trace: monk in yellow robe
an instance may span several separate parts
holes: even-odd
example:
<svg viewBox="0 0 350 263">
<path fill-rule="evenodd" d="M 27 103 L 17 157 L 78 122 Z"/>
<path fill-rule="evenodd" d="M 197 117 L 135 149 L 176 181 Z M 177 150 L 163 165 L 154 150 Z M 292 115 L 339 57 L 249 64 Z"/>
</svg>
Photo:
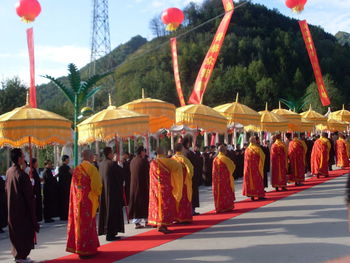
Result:
<svg viewBox="0 0 350 263">
<path fill-rule="evenodd" d="M 294 182 L 296 186 L 300 186 L 305 181 L 306 163 L 306 159 L 307 147 L 306 143 L 302 140 L 299 140 L 297 134 L 294 134 L 293 139 L 290 143 L 289 146 L 288 150 L 288 154 L 290 169 L 290 173 L 289 180 L 290 182 Z"/>
<path fill-rule="evenodd" d="M 256 198 L 261 199 L 265 199 L 264 182 L 264 169 L 265 155 L 260 147 L 257 143 L 256 137 L 252 136 L 250 139 L 250 145 L 246 148 L 244 156 L 244 167 L 243 190 L 243 195 L 250 197 L 253 202 Z"/>
<path fill-rule="evenodd" d="M 227 152 L 225 145 L 221 145 L 218 150 L 219 152 L 215 158 L 213 162 L 212 179 L 212 186 L 214 198 L 215 209 L 217 213 L 229 211 L 233 209 L 234 207 L 235 194 L 234 189 L 234 179 L 233 174 L 235 169 L 235 165 L 231 159 L 226 156 Z"/>
<path fill-rule="evenodd" d="M 349 150 L 349 146 L 347 142 L 345 141 L 345 137 L 343 134 L 339 134 L 339 138 L 336 142 L 336 153 L 337 167 L 345 168 L 343 167 L 349 167 L 349 156 L 348 154 Z"/>
<path fill-rule="evenodd" d="M 165 156 L 165 152 L 163 148 L 158 148 L 157 153 L 157 158 L 150 163 L 150 184 L 148 218 L 148 224 L 157 227 L 158 231 L 167 234 L 172 232 L 166 226 L 173 224 L 177 216 L 177 209 L 182 198 L 183 178 L 183 172 L 181 164 L 176 161 Z"/>
<path fill-rule="evenodd" d="M 66 250 L 69 252 L 76 253 L 83 259 L 93 257 L 97 252 L 97 248 L 100 246 L 97 234 L 96 223 L 96 214 L 99 204 L 99 197 L 102 191 L 102 183 L 101 178 L 97 169 L 92 163 L 93 161 L 94 155 L 91 150 L 84 150 L 82 154 L 83 162 L 75 168 L 72 178 L 70 193 L 70 200 L 67 233 L 67 246 Z"/>
<path fill-rule="evenodd" d="M 177 210 L 177 214 L 176 221 L 179 223 L 188 223 L 192 222 L 193 215 L 192 208 L 192 180 L 194 172 L 193 166 L 189 159 L 184 156 L 182 152 L 183 150 L 183 145 L 179 143 L 175 145 L 175 155 L 171 158 L 177 162 L 182 165 L 183 178 L 182 197 L 179 203 Z"/>
<path fill-rule="evenodd" d="M 275 141 L 272 145 L 270 153 L 271 165 L 271 180 L 272 186 L 277 189 L 275 190 L 277 191 L 280 189 L 285 191 L 286 190 L 287 182 L 287 169 L 288 165 L 287 156 L 288 155 L 287 148 L 284 142 L 282 142 L 281 138 L 281 134 L 277 134 L 275 137 Z"/>
<path fill-rule="evenodd" d="M 312 151 L 311 156 L 311 170 L 312 174 L 317 176 L 318 179 L 320 175 L 327 177 L 329 176 L 328 168 L 329 154 L 331 148 L 331 144 L 329 140 L 328 139 L 328 134 L 323 132 L 321 137 L 315 141 Z"/>
</svg>

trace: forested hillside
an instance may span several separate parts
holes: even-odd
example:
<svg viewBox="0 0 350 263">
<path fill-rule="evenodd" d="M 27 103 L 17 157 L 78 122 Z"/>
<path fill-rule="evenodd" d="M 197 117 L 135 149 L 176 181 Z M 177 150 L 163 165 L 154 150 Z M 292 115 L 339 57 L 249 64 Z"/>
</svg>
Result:
<svg viewBox="0 0 350 263">
<path fill-rule="evenodd" d="M 317 96 L 312 69 L 297 21 L 281 15 L 277 10 L 270 10 L 263 6 L 248 2 L 234 12 L 217 64 L 205 95 L 203 103 L 210 106 L 216 106 L 233 100 L 238 91 L 240 95 L 240 101 L 258 110 L 262 109 L 267 101 L 271 107 L 277 107 L 279 97 L 291 100 L 296 100 L 308 93 L 306 100 L 311 103 L 317 109 L 323 112 L 327 110 L 321 107 Z M 192 28 L 222 13 L 223 9 L 221 0 L 207 0 L 200 6 L 191 3 L 184 11 L 186 18 L 185 25 L 172 35 L 162 36 L 148 42 L 139 36 L 124 45 L 128 48 L 119 47 L 112 52 L 119 52 L 113 56 L 116 60 L 114 78 L 115 82 L 113 96 L 114 101 L 119 105 L 140 97 L 142 87 L 148 96 L 168 101 L 179 105 L 173 75 L 171 57 L 168 39 L 173 36 L 187 32 Z M 315 26 L 310 26 L 314 40 L 321 66 L 332 101 L 332 110 L 339 109 L 343 103 L 350 107 L 350 49 L 348 45 L 343 46 L 337 41 L 336 37 Z M 188 99 L 201 64 L 221 20 L 220 18 L 180 37 L 178 41 L 179 64 L 184 95 Z M 39 105 L 67 116 L 70 109 L 64 102 L 64 98 L 60 91 L 49 85 L 44 85 L 39 88 Z M 97 97 L 97 110 L 107 105 L 107 97 L 105 92 L 101 92 Z M 132 47 L 128 46 L 133 43 Z"/>
</svg>

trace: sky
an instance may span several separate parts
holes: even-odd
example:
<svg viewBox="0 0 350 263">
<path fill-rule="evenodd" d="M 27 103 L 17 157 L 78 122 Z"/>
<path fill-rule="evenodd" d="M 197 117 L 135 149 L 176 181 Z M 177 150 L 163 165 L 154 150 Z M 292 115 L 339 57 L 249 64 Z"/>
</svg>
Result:
<svg viewBox="0 0 350 263">
<path fill-rule="evenodd" d="M 36 83 L 40 84 L 48 81 L 39 75 L 49 75 L 57 77 L 67 74 L 67 65 L 74 62 L 79 68 L 88 63 L 90 59 L 92 8 L 93 0 L 39 0 L 43 10 L 34 23 L 24 24 L 16 14 L 15 9 L 16 0 L 0 0 L 0 28 L 2 37 L 0 39 L 0 81 L 17 76 L 27 85 L 29 81 L 29 62 L 25 30 L 32 25 L 34 29 L 36 75 Z M 200 3 L 204 0 L 109 0 L 109 18 L 112 49 L 121 44 L 126 42 L 135 35 L 140 35 L 150 40 L 153 36 L 149 29 L 149 21 L 165 9 L 171 7 L 183 8 L 190 2 Z M 262 4 L 271 9 L 275 8 L 282 14 L 299 19 L 306 19 L 311 24 L 320 26 L 330 33 L 334 34 L 340 31 L 350 32 L 350 0 L 308 0 L 304 12 L 299 15 L 292 13 L 284 4 L 284 0 L 252 0 L 252 2 Z"/>
</svg>

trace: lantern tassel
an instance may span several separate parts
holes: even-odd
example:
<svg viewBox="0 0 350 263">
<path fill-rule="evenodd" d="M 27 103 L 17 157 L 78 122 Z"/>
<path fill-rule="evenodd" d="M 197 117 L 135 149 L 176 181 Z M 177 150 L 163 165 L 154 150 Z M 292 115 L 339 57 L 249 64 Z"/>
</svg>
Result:
<svg viewBox="0 0 350 263">
<path fill-rule="evenodd" d="M 174 31 L 178 28 L 180 24 L 178 23 L 169 23 L 166 28 L 167 31 Z"/>
</svg>

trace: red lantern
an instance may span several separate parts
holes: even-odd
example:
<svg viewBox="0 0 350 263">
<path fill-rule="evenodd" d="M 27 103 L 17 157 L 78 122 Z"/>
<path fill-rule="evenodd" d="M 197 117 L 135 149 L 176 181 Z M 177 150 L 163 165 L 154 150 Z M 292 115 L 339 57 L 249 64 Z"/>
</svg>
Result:
<svg viewBox="0 0 350 263">
<path fill-rule="evenodd" d="M 285 3 L 287 7 L 293 10 L 293 12 L 299 13 L 303 11 L 304 9 L 305 3 L 306 5 L 307 0 L 286 0 Z"/>
<path fill-rule="evenodd" d="M 19 0 L 16 5 L 16 9 L 17 15 L 21 17 L 23 21 L 28 22 L 26 23 L 33 22 L 40 13 L 41 12 L 41 8 L 40 3 L 36 0 Z"/>
<path fill-rule="evenodd" d="M 164 24 L 167 25 L 166 30 L 169 31 L 175 31 L 183 21 L 184 19 L 184 15 L 182 11 L 180 9 L 176 8 L 169 8 L 165 10 L 164 10 L 161 16 L 161 18 Z"/>
</svg>

